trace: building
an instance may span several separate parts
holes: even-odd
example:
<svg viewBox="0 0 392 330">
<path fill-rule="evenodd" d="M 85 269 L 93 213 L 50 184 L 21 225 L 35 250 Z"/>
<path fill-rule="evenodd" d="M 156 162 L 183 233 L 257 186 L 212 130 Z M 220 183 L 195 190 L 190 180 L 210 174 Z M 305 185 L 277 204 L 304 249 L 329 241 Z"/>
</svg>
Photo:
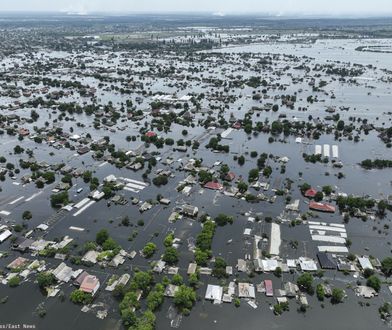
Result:
<svg viewBox="0 0 392 330">
<path fill-rule="evenodd" d="M 99 282 L 98 278 L 92 275 L 87 275 L 83 280 L 80 286 L 80 290 L 87 293 L 92 294 L 90 295 L 94 296 L 98 290 L 100 286 L 100 282 Z"/>
<path fill-rule="evenodd" d="M 273 288 L 272 281 L 270 280 L 264 280 L 264 283 L 266 296 L 271 297 L 273 296 Z"/>
<path fill-rule="evenodd" d="M 238 297 L 241 298 L 250 298 L 255 299 L 255 288 L 253 284 L 247 283 L 238 283 Z"/>
<path fill-rule="evenodd" d="M 321 203 L 313 201 L 312 200 L 309 204 L 309 208 L 313 210 L 330 213 L 334 213 L 336 210 L 337 209 L 333 206 L 329 204 L 325 203 Z"/>
<path fill-rule="evenodd" d="M 337 268 L 337 265 L 335 261 L 333 260 L 331 255 L 327 253 L 321 252 L 320 252 L 316 254 L 321 268 L 324 269 L 333 269 L 333 270 Z"/>
<path fill-rule="evenodd" d="M 193 217 L 197 215 L 198 213 L 198 207 L 186 204 L 182 206 L 181 211 L 184 215 L 190 216 Z"/>
<path fill-rule="evenodd" d="M 209 284 L 206 291 L 205 298 L 207 300 L 211 300 L 215 302 L 213 303 L 220 303 L 222 300 L 223 292 L 223 288 L 220 286 L 215 285 L 211 285 Z"/>
<path fill-rule="evenodd" d="M 308 198 L 314 198 L 316 196 L 317 192 L 317 190 L 313 188 L 308 188 L 310 189 L 306 190 L 304 196 Z"/>
<path fill-rule="evenodd" d="M 207 182 L 204 186 L 204 188 L 214 190 L 221 190 L 223 189 L 223 185 L 218 182 L 217 182 L 209 181 L 211 182 Z"/>
</svg>

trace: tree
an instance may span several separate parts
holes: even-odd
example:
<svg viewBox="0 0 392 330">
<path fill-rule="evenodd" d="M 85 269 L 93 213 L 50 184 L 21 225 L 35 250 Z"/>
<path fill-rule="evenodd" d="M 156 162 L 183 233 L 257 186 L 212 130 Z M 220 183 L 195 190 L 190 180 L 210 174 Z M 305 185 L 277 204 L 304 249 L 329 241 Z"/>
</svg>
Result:
<svg viewBox="0 0 392 330">
<path fill-rule="evenodd" d="M 343 120 L 339 120 L 337 124 L 337 130 L 341 131 L 344 130 L 345 124 Z"/>
<path fill-rule="evenodd" d="M 238 188 L 240 193 L 244 193 L 248 190 L 248 186 L 244 181 L 240 181 L 237 185 L 237 189 Z"/>
<path fill-rule="evenodd" d="M 316 287 L 316 292 L 318 300 L 323 301 L 325 296 L 325 292 L 324 287 L 322 284 L 318 284 Z"/>
<path fill-rule="evenodd" d="M 32 218 L 32 214 L 31 211 L 26 210 L 26 211 L 23 212 L 22 217 L 24 220 L 28 220 Z"/>
<path fill-rule="evenodd" d="M 388 277 L 392 275 L 392 257 L 388 257 L 384 259 L 383 259 L 381 263 L 381 269 L 384 274 Z"/>
<path fill-rule="evenodd" d="M 135 273 L 133 280 L 131 284 L 131 287 L 135 289 L 139 289 L 144 291 L 148 291 L 149 288 L 153 282 L 153 277 L 151 273 L 149 272 L 145 272 L 139 271 Z"/>
<path fill-rule="evenodd" d="M 8 285 L 13 288 L 14 287 L 15 287 L 19 286 L 20 282 L 20 277 L 16 275 L 16 276 L 11 277 L 8 281 Z"/>
<path fill-rule="evenodd" d="M 215 223 L 219 226 L 224 226 L 228 223 L 232 224 L 233 222 L 233 218 L 234 217 L 223 214 L 219 214 L 218 216 L 214 218 Z"/>
<path fill-rule="evenodd" d="M 178 252 L 176 248 L 169 246 L 171 247 L 167 247 L 163 256 L 162 259 L 164 261 L 171 265 L 175 264 L 178 260 Z"/>
<path fill-rule="evenodd" d="M 325 186 L 323 186 L 322 189 L 323 193 L 328 196 L 331 195 L 331 194 L 333 190 L 331 186 L 327 185 Z"/>
<path fill-rule="evenodd" d="M 68 192 L 65 191 L 57 194 L 52 194 L 50 198 L 52 207 L 57 208 L 61 206 L 61 205 L 65 205 L 68 204 L 69 201 Z"/>
<path fill-rule="evenodd" d="M 164 242 L 164 246 L 167 247 L 171 247 L 173 243 L 174 239 L 174 234 L 172 233 L 170 233 L 165 237 Z"/>
<path fill-rule="evenodd" d="M 109 237 L 102 245 L 103 250 L 106 251 L 111 250 L 115 250 L 119 246 L 116 241 L 112 238 Z"/>
<path fill-rule="evenodd" d="M 197 272 L 194 273 L 189 275 L 188 281 L 190 286 L 194 288 L 197 288 L 199 284 L 199 276 Z"/>
<path fill-rule="evenodd" d="M 220 257 L 216 257 L 215 259 L 214 268 L 212 272 L 212 275 L 218 278 L 223 278 L 227 276 L 226 272 L 226 268 L 227 264 L 225 260 L 224 259 Z"/>
<path fill-rule="evenodd" d="M 239 156 L 237 160 L 239 165 L 242 165 L 240 166 L 244 165 L 245 161 L 245 157 L 242 155 L 240 156 Z"/>
<path fill-rule="evenodd" d="M 279 267 L 277 267 L 274 271 L 274 275 L 279 278 L 282 276 L 282 269 Z"/>
<path fill-rule="evenodd" d="M 146 258 L 150 258 L 155 253 L 156 249 L 157 248 L 155 244 L 151 242 L 148 242 L 143 249 L 143 254 Z"/>
<path fill-rule="evenodd" d="M 154 314 L 154 313 L 149 310 L 148 310 L 144 312 L 144 314 L 140 318 L 136 320 L 135 324 L 128 329 L 129 330 L 154 330 L 155 328 L 155 322 L 156 318 Z"/>
<path fill-rule="evenodd" d="M 322 201 L 324 197 L 324 196 L 323 192 L 318 191 L 315 195 L 314 200 L 318 202 Z"/>
<path fill-rule="evenodd" d="M 205 266 L 206 265 L 209 258 L 209 256 L 208 252 L 202 250 L 198 248 L 197 247 L 194 254 L 195 256 L 195 261 L 198 265 L 203 266 Z"/>
<path fill-rule="evenodd" d="M 108 231 L 105 229 L 103 229 L 99 231 L 96 235 L 96 240 L 97 244 L 102 245 L 109 237 Z"/>
<path fill-rule="evenodd" d="M 152 291 L 148 294 L 147 299 L 147 304 L 148 308 L 152 311 L 154 311 L 160 307 L 164 300 L 164 293 L 165 289 L 163 285 L 161 284 L 156 284 L 156 285 Z"/>
<path fill-rule="evenodd" d="M 181 312 L 186 312 L 186 310 L 190 310 L 196 300 L 196 294 L 194 290 L 190 287 L 184 286 L 186 285 L 181 285 L 178 290 L 175 294 L 174 299 L 174 303 Z"/>
<path fill-rule="evenodd" d="M 341 303 L 343 301 L 345 294 L 343 289 L 337 288 L 333 288 L 332 293 L 331 299 L 331 303 L 336 304 Z"/>
<path fill-rule="evenodd" d="M 171 283 L 174 285 L 182 285 L 183 283 L 183 279 L 181 275 L 179 274 L 175 274 L 172 279 Z"/>
<path fill-rule="evenodd" d="M 78 290 L 75 290 L 71 293 L 70 298 L 71 301 L 76 304 L 83 304 L 85 305 L 91 303 L 93 299 L 92 295 L 81 290 L 77 289 Z"/>
<path fill-rule="evenodd" d="M 371 275 L 367 280 L 366 285 L 372 288 L 376 291 L 379 292 L 381 287 L 381 280 L 375 275 Z"/>
<path fill-rule="evenodd" d="M 298 286 L 302 289 L 306 291 L 307 293 L 312 294 L 313 292 L 313 276 L 309 273 L 305 273 L 298 277 L 297 282 Z"/>
<path fill-rule="evenodd" d="M 54 284 L 56 280 L 54 275 L 52 273 L 48 272 L 42 272 L 37 275 L 37 280 L 38 284 L 41 289 L 48 287 Z"/>
<path fill-rule="evenodd" d="M 153 180 L 153 184 L 156 186 L 166 185 L 168 183 L 168 179 L 167 176 L 163 175 L 160 175 L 156 177 Z"/>
<path fill-rule="evenodd" d="M 259 171 L 256 167 L 255 169 L 253 169 L 249 171 L 248 180 L 249 182 L 253 182 L 257 180 L 259 177 Z"/>
</svg>

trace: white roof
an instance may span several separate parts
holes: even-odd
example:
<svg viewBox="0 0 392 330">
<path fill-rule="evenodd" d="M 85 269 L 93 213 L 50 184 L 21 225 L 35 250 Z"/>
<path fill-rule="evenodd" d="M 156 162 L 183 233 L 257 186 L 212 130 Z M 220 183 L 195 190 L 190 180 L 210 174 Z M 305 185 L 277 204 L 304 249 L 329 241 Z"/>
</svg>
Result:
<svg viewBox="0 0 392 330">
<path fill-rule="evenodd" d="M 367 269 L 365 268 L 372 269 L 373 269 L 373 267 L 369 259 L 369 258 L 364 257 L 360 257 L 359 256 L 358 261 L 360 264 L 362 269 Z"/>
<path fill-rule="evenodd" d="M 49 227 L 45 224 L 41 224 L 39 225 L 35 228 L 42 230 L 42 231 L 46 231 Z"/>
<path fill-rule="evenodd" d="M 305 258 L 300 257 L 299 260 L 300 266 L 303 271 L 317 271 L 317 266 L 315 262 L 311 259 Z"/>
<path fill-rule="evenodd" d="M 0 242 L 3 242 L 12 235 L 11 231 L 7 230 L 6 230 L 0 234 Z"/>
<path fill-rule="evenodd" d="M 210 300 L 219 301 L 219 303 L 222 299 L 223 292 L 223 288 L 220 286 L 214 285 L 210 285 L 210 283 L 207 287 L 206 293 L 205 295 L 205 299 Z"/>
</svg>

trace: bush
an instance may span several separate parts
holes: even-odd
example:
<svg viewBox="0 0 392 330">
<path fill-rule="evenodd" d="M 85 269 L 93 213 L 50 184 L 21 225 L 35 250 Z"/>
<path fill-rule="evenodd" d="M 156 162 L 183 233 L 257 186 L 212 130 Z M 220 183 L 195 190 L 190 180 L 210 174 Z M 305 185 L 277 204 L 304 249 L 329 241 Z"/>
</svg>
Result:
<svg viewBox="0 0 392 330">
<path fill-rule="evenodd" d="M 18 276 L 13 276 L 13 277 L 9 279 L 8 284 L 11 287 L 15 287 L 19 286 L 20 282 L 20 277 Z"/>
<path fill-rule="evenodd" d="M 156 245 L 154 243 L 150 242 L 148 243 L 147 243 L 143 249 L 143 254 L 146 258 L 150 258 L 155 253 L 156 249 Z"/>
<path fill-rule="evenodd" d="M 371 275 L 367 280 L 366 285 L 372 288 L 376 291 L 379 292 L 381 287 L 381 280 L 375 275 Z"/>
<path fill-rule="evenodd" d="M 91 303 L 93 299 L 92 295 L 88 293 L 82 291 L 78 289 L 76 290 L 75 290 L 71 293 L 70 298 L 71 301 L 76 304 L 83 304 L 85 305 Z"/>
<path fill-rule="evenodd" d="M 335 288 L 332 290 L 331 303 L 336 304 L 341 303 L 343 301 L 345 293 L 343 292 L 345 291 L 339 288 Z"/>
<path fill-rule="evenodd" d="M 178 251 L 173 247 L 167 247 L 163 256 L 162 260 L 166 262 L 171 265 L 175 264 L 178 260 Z"/>
</svg>

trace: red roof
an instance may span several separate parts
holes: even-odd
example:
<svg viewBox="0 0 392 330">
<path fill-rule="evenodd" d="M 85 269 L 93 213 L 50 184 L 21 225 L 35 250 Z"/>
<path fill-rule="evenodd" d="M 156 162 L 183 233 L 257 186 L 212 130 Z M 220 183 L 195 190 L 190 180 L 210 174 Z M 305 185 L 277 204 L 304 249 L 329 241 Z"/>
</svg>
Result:
<svg viewBox="0 0 392 330">
<path fill-rule="evenodd" d="M 311 198 L 315 197 L 316 193 L 317 195 L 317 190 L 313 188 L 311 188 L 307 190 L 306 191 L 304 195 L 305 197 L 309 197 Z"/>
<path fill-rule="evenodd" d="M 219 190 L 223 189 L 223 185 L 218 182 L 215 182 L 211 181 L 207 183 L 204 186 L 204 188 L 215 190 Z"/>
<path fill-rule="evenodd" d="M 320 203 L 313 201 L 312 200 L 309 204 L 309 208 L 315 210 L 319 211 L 326 212 L 334 213 L 336 209 L 335 207 L 329 204 L 324 203 Z"/>
<path fill-rule="evenodd" d="M 99 282 L 98 278 L 92 275 L 87 275 L 83 280 L 80 286 L 80 290 L 85 292 L 88 293 L 95 293 L 96 287 L 99 286 Z"/>
<path fill-rule="evenodd" d="M 237 122 L 233 124 L 232 127 L 232 128 L 239 129 L 241 128 L 241 123 L 239 122 Z"/>
<path fill-rule="evenodd" d="M 229 172 L 225 177 L 226 180 L 230 181 L 234 180 L 236 176 L 233 172 Z"/>
<path fill-rule="evenodd" d="M 150 137 L 154 137 L 158 134 L 154 133 L 156 132 L 150 131 L 146 133 L 145 136 Z"/>
<path fill-rule="evenodd" d="M 270 280 L 264 280 L 264 284 L 266 292 L 266 296 L 273 296 L 273 290 L 272 281 Z"/>
</svg>

